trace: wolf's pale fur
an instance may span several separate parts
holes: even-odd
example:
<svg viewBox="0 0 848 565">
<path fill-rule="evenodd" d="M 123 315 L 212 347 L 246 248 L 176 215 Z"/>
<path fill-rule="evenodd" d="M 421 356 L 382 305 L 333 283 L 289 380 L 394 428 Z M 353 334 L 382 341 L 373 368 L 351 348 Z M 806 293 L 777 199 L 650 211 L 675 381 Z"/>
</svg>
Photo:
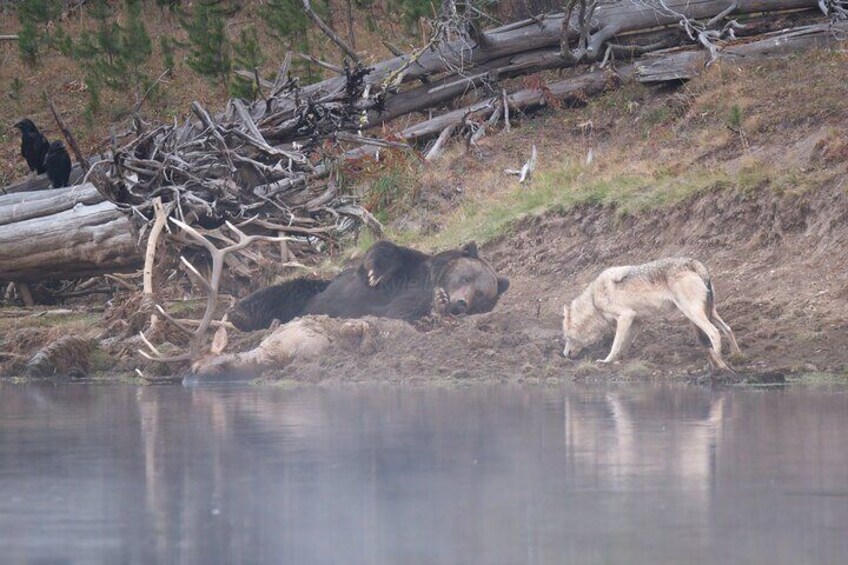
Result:
<svg viewBox="0 0 848 565">
<path fill-rule="evenodd" d="M 737 355 L 740 351 L 732 330 L 720 317 L 715 309 L 714 292 L 707 268 L 701 262 L 688 258 L 666 258 L 636 266 L 620 266 L 606 269 L 568 306 L 564 307 L 563 330 L 565 342 L 564 356 L 568 357 L 576 354 L 584 347 L 600 340 L 615 324 L 615 338 L 609 354 L 602 362 L 607 363 L 614 361 L 631 343 L 636 323 L 643 318 L 653 317 L 676 307 L 693 323 L 702 342 L 710 346 L 709 358 L 712 365 L 721 369 L 730 369 L 721 356 L 721 331 L 729 340 L 732 352 Z"/>
</svg>

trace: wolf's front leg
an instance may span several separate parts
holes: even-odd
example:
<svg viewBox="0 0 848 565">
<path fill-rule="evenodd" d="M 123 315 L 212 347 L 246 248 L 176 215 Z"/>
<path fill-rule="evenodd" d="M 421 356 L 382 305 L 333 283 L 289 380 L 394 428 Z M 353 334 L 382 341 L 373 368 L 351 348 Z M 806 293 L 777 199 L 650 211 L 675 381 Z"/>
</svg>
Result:
<svg viewBox="0 0 848 565">
<path fill-rule="evenodd" d="M 631 340 L 631 336 L 632 328 L 635 317 L 635 313 L 627 313 L 620 316 L 617 321 L 615 337 L 609 355 L 604 359 L 598 361 L 604 363 L 610 363 L 616 360 L 629 344 Z"/>
</svg>

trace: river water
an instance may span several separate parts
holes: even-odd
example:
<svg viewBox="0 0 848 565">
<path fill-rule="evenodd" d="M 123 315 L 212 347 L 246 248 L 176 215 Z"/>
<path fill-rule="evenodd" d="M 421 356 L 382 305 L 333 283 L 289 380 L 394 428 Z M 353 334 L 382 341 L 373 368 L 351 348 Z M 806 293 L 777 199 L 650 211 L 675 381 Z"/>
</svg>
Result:
<svg viewBox="0 0 848 565">
<path fill-rule="evenodd" d="M 197 387 L 63 386 L 0 386 L 0 561 L 4 564 L 205 564 L 230 563 L 343 564 L 491 564 L 693 563 L 842 564 L 848 562 L 848 395 L 845 390 L 804 389 L 711 391 L 695 387 L 531 388 L 491 386 L 462 389 L 369 387 L 283 389 L 246 386 Z"/>
</svg>

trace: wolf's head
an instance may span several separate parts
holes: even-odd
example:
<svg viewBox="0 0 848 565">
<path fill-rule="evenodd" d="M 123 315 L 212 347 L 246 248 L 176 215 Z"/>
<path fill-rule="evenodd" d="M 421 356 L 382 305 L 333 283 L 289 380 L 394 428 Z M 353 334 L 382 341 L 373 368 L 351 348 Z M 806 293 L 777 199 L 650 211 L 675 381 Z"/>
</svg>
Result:
<svg viewBox="0 0 848 565">
<path fill-rule="evenodd" d="M 563 306 L 563 337 L 565 344 L 562 355 L 566 358 L 575 358 L 584 348 L 597 342 L 602 338 L 606 324 L 595 308 L 590 304 L 589 308 L 583 306 L 582 295 L 568 305 Z"/>
<path fill-rule="evenodd" d="M 564 345 L 563 353 L 563 357 L 570 358 L 577 355 L 583 348 L 584 344 L 574 338 L 571 319 L 571 313 L 569 305 L 565 305 L 563 308 L 563 320 L 562 324 Z"/>
</svg>

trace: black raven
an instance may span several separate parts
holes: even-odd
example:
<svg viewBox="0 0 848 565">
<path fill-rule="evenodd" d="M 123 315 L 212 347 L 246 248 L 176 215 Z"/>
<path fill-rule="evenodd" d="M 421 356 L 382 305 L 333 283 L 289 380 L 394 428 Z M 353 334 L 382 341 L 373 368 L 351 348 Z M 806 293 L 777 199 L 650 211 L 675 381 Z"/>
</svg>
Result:
<svg viewBox="0 0 848 565">
<path fill-rule="evenodd" d="M 21 131 L 21 154 L 26 160 L 30 171 L 35 171 L 39 174 L 45 172 L 44 160 L 47 153 L 49 145 L 48 141 L 35 125 L 30 119 L 24 119 L 13 125 Z"/>
<path fill-rule="evenodd" d="M 64 146 L 63 141 L 57 140 L 50 143 L 44 162 L 44 166 L 48 176 L 52 183 L 54 188 L 59 188 L 68 186 L 69 179 L 72 166 L 70 157 Z"/>
</svg>

